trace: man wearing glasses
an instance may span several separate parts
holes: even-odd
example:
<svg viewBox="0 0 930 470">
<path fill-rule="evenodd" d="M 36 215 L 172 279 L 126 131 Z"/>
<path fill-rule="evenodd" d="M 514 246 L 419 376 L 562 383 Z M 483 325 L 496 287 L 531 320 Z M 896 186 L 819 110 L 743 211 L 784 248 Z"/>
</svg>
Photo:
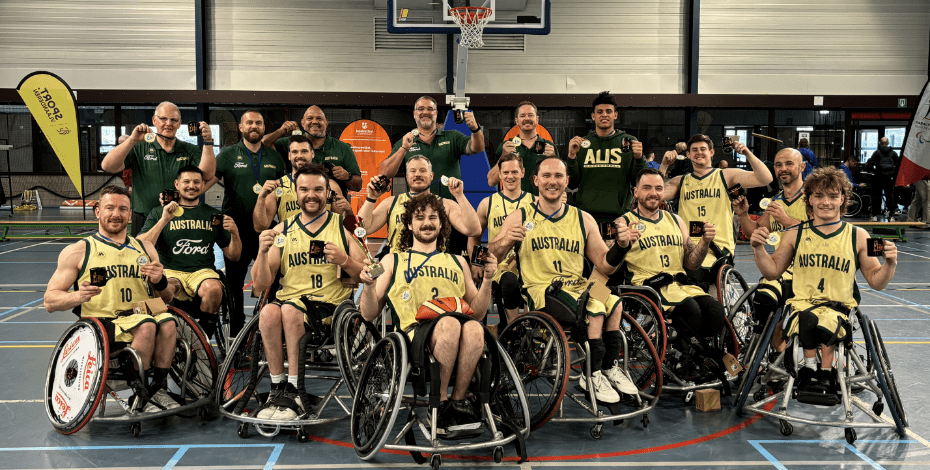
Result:
<svg viewBox="0 0 930 470">
<path fill-rule="evenodd" d="M 472 133 L 470 138 L 455 130 L 441 130 L 437 124 L 438 102 L 430 96 L 422 96 L 416 101 L 413 115 L 417 127 L 394 144 L 391 155 L 380 164 L 380 174 L 392 179 L 400 168 L 402 161 L 409 161 L 414 155 L 423 155 L 431 162 L 434 175 L 438 180 L 444 177 L 461 179 L 460 156 L 484 152 L 485 144 L 482 128 L 478 125 L 472 112 L 464 112 L 464 119 Z M 467 238 L 454 228 L 448 244 L 448 252 L 457 256 L 467 245 Z M 447 199 L 455 199 L 447 186 L 440 184 L 433 184 L 429 187 L 431 192 Z"/>
<path fill-rule="evenodd" d="M 111 173 L 119 173 L 125 168 L 132 170 L 133 180 L 131 203 L 132 210 L 130 235 L 134 237 L 141 231 L 147 215 L 153 208 L 161 206 L 159 196 L 161 191 L 174 188 L 174 180 L 180 168 L 189 165 L 198 165 L 203 172 L 205 180 L 213 179 L 216 167 L 213 147 L 214 143 L 210 126 L 202 120 L 199 124 L 204 144 L 202 150 L 193 145 L 176 139 L 176 133 L 181 124 L 181 115 L 177 106 L 169 102 L 162 102 L 157 107 L 152 119 L 152 128 L 145 124 L 140 124 L 134 128 L 129 138 L 109 152 L 101 163 L 101 169 Z M 150 142 L 146 140 L 147 134 L 154 134 L 154 139 Z"/>
</svg>

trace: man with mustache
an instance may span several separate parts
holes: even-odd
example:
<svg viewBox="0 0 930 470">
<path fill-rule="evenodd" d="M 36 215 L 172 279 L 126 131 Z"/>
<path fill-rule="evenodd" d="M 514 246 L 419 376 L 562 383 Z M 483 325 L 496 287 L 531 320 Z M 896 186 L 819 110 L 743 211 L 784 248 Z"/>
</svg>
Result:
<svg viewBox="0 0 930 470">
<path fill-rule="evenodd" d="M 220 245 L 226 259 L 238 260 L 242 247 L 237 226 L 229 215 L 223 216 L 221 226 L 212 226 L 212 216 L 221 212 L 200 201 L 204 186 L 202 172 L 197 166 L 189 165 L 180 169 L 174 184 L 180 195 L 180 201 L 171 201 L 162 208 L 155 208 L 149 215 L 138 239 L 154 245 L 164 266 L 169 285 L 167 291 L 169 297 L 184 301 L 192 300 L 197 296 L 201 297 L 200 312 L 187 312 L 198 319 L 215 317 L 222 300 L 223 288 L 219 276 L 213 269 L 214 262 L 213 243 Z M 204 327 L 205 332 L 209 338 L 214 333 L 211 328 Z M 174 214 L 179 208 L 183 211 L 178 217 Z"/>
<path fill-rule="evenodd" d="M 406 177 L 408 192 L 389 197 L 375 207 L 378 198 L 382 193 L 373 183 L 383 175 L 376 175 L 370 182 L 367 189 L 368 193 L 367 199 L 359 209 L 358 217 L 364 221 L 366 230 L 371 234 L 388 224 L 388 233 L 387 243 L 392 254 L 400 251 L 400 233 L 403 227 L 401 220 L 408 200 L 419 194 L 426 192 L 433 186 L 441 185 L 441 180 L 435 180 L 430 160 L 421 155 L 414 155 L 407 163 Z M 464 194 L 464 185 L 458 178 L 448 178 L 448 190 L 456 200 L 442 199 L 442 203 L 454 229 L 467 236 L 481 236 L 482 231 L 477 214 Z M 450 253 L 459 254 L 442 243 L 439 248 Z"/>
<path fill-rule="evenodd" d="M 526 291 L 528 309 L 545 311 L 546 303 L 545 291 L 556 279 L 561 280 L 562 286 L 559 296 L 573 311 L 588 282 L 584 275 L 585 260 L 592 262 L 596 269 L 607 276 L 614 273 L 623 260 L 625 253 L 616 243 L 610 250 L 601 238 L 598 225 L 590 214 L 564 203 L 562 198 L 569 181 L 567 164 L 557 157 L 548 157 L 538 163 L 534 180 L 540 194 L 532 206 L 515 210 L 508 215 L 495 239 L 489 245 L 489 249 L 497 259 L 503 259 L 512 248 L 516 251 L 519 262 L 519 273 Z M 618 297 L 611 295 L 605 303 L 592 297 L 585 306 L 594 392 L 596 400 L 607 403 L 618 403 L 621 397 L 613 387 L 624 393 L 635 394 L 637 389 L 619 363 L 623 340 L 619 328 L 621 321 L 621 303 Z M 502 297 L 508 318 L 515 318 L 517 308 L 524 303 L 515 276 L 503 276 L 501 280 Z M 627 229 L 618 230 L 616 240 L 625 240 L 628 235 Z M 587 391 L 587 378 L 582 376 L 580 386 Z"/>
<path fill-rule="evenodd" d="M 290 137 L 288 157 L 291 164 L 292 174 L 283 176 L 276 180 L 269 180 L 265 182 L 258 196 L 258 200 L 253 212 L 253 223 L 255 230 L 259 232 L 270 226 L 276 215 L 279 222 L 291 217 L 300 211 L 300 206 L 297 199 L 294 177 L 299 169 L 307 167 L 315 159 L 310 139 L 303 135 L 294 135 Z M 344 216 L 351 213 L 351 205 L 343 195 L 343 191 L 334 179 L 329 179 L 330 188 L 334 191 L 335 197 L 331 207 L 328 204 L 327 209 Z M 279 186 L 281 190 L 281 196 L 277 195 Z M 272 193 L 276 197 L 269 197 Z"/>
<path fill-rule="evenodd" d="M 258 197 L 267 181 L 274 181 L 287 173 L 284 161 L 280 154 L 272 148 L 263 146 L 261 140 L 265 131 L 264 119 L 260 112 L 255 110 L 248 110 L 242 114 L 239 125 L 242 141 L 226 148 L 218 155 L 216 176 L 205 185 L 207 190 L 220 179 L 224 177 L 224 190 L 223 213 L 231 217 L 237 227 L 241 227 L 240 236 L 242 243 L 242 250 L 238 260 L 225 259 L 226 273 L 234 299 L 234 307 L 230 314 L 230 337 L 235 337 L 244 324 L 243 297 L 243 287 L 249 265 L 256 256 L 258 247 L 258 231 L 253 229 L 253 214 Z"/>
<path fill-rule="evenodd" d="M 328 121 L 320 107 L 314 105 L 307 108 L 299 125 L 293 121 L 287 121 L 277 130 L 265 136 L 262 141 L 265 146 L 273 146 L 280 154 L 285 155 L 289 153 L 290 139 L 293 135 L 304 135 L 310 139 L 313 151 L 312 162 L 323 164 L 328 168 L 330 178 L 337 183 L 344 198 L 349 199 L 348 191 L 359 191 L 362 187 L 361 173 L 353 150 L 351 146 L 333 137 L 326 136 Z"/>
<path fill-rule="evenodd" d="M 147 216 L 154 208 L 160 207 L 159 195 L 162 190 L 173 187 L 173 177 L 181 167 L 191 164 L 199 166 L 207 180 L 213 178 L 216 168 L 211 127 L 205 122 L 200 122 L 199 127 L 204 143 L 202 150 L 193 145 L 176 139 L 176 133 L 182 122 L 180 110 L 174 103 L 163 102 L 158 105 L 152 118 L 152 127 L 142 124 L 135 127 L 128 139 L 111 150 L 101 162 L 101 169 L 111 173 L 117 173 L 125 169 L 130 169 L 134 178 L 132 196 L 132 217 L 131 236 L 137 236 L 144 224 Z M 148 133 L 155 133 L 155 140 L 150 143 L 143 140 Z"/>
<path fill-rule="evenodd" d="M 554 143 L 539 136 L 536 131 L 539 121 L 537 108 L 532 102 L 524 101 L 519 103 L 514 113 L 514 122 L 519 128 L 518 136 L 521 140 L 521 145 L 515 145 L 512 139 L 503 141 L 498 147 L 496 152 L 499 159 L 506 155 L 515 153 L 520 156 L 525 173 L 533 174 L 538 160 L 545 157 L 558 156 Z M 495 187 L 499 185 L 501 180 L 498 165 L 494 165 L 488 174 L 488 185 Z M 537 194 L 537 189 L 533 184 L 532 177 L 522 179 L 521 187 L 523 191 L 534 196 Z"/>
<path fill-rule="evenodd" d="M 727 189 L 738 184 L 744 189 L 754 188 L 764 186 L 772 181 L 772 175 L 763 162 L 759 159 L 741 142 L 734 142 L 734 152 L 745 156 L 753 171 L 734 168 L 721 169 L 712 167 L 712 160 L 715 152 L 713 141 L 706 135 L 696 134 L 687 143 L 687 155 L 693 166 L 693 172 L 670 179 L 665 186 L 665 200 L 679 198 L 678 214 L 687 222 L 702 221 L 721 228 L 720 233 L 713 239 L 713 243 L 721 249 L 724 256 L 735 254 L 735 238 L 733 232 L 733 211 Z M 664 173 L 670 164 L 677 161 L 677 153 L 670 151 L 665 154 L 659 171 Z M 711 250 L 703 262 L 701 267 L 709 269 L 718 258 Z M 700 273 L 704 279 L 712 279 L 716 277 L 716 273 Z M 692 242 L 698 244 L 700 237 L 692 237 Z"/>
<path fill-rule="evenodd" d="M 738 218 L 743 233 L 751 234 L 760 226 L 769 227 L 769 232 L 782 232 L 789 227 L 793 227 L 808 219 L 807 207 L 803 192 L 804 183 L 803 174 L 806 163 L 798 150 L 787 148 L 779 151 L 775 157 L 774 170 L 783 190 L 772 198 L 769 205 L 758 220 L 752 220 L 748 213 L 748 201 L 744 196 L 733 201 L 733 207 Z M 768 318 L 788 299 L 793 297 L 792 287 L 792 266 L 789 266 L 777 281 L 769 281 L 763 278 L 759 281 L 760 286 L 753 299 L 755 319 L 758 323 L 757 332 L 761 333 Z M 782 324 L 778 323 L 772 341 L 773 347 L 780 352 L 786 347 L 782 334 Z M 780 237 L 773 245 L 777 248 L 782 241 Z"/>
<path fill-rule="evenodd" d="M 176 320 L 169 312 L 154 315 L 132 313 L 134 303 L 151 298 L 147 292 L 150 287 L 162 300 L 170 301 L 167 281 L 156 250 L 152 244 L 127 235 L 127 226 L 131 217 L 129 192 L 125 189 L 111 184 L 103 188 L 99 203 L 94 209 L 99 222 L 98 232 L 65 248 L 59 256 L 56 270 L 49 281 L 44 297 L 44 306 L 48 312 L 53 312 L 80 308 L 80 316 L 100 319 L 111 333 L 108 339 L 111 343 L 119 342 L 130 343 L 139 355 L 144 368 L 155 366 L 145 376 L 154 378 L 150 386 L 143 383 L 135 368 L 129 367 L 124 371 L 134 394 L 133 400 L 148 401 L 144 409 L 147 413 L 180 406 L 166 393 L 167 378 L 176 346 Z M 91 285 L 91 269 L 106 268 L 108 278 L 104 287 Z"/>
<path fill-rule="evenodd" d="M 627 250 L 624 278 L 626 284 L 650 286 L 658 292 L 664 313 L 678 332 L 679 350 L 684 353 L 692 349 L 710 366 L 712 372 L 723 380 L 724 367 L 722 350 L 713 348 L 706 338 L 717 335 L 725 323 L 725 312 L 723 306 L 699 287 L 684 281 L 685 271 L 698 269 L 717 233 L 714 224 L 705 222 L 703 226 L 703 233 L 695 244 L 683 219 L 659 208 L 663 198 L 665 183 L 659 170 L 646 168 L 640 171 L 634 191 L 633 209 L 617 221 L 618 231 L 629 230 L 629 240 L 619 240 L 621 247 Z M 646 228 L 641 231 L 636 228 L 637 223 Z"/>
<path fill-rule="evenodd" d="M 440 365 L 441 385 L 439 392 L 440 399 L 437 435 L 443 438 L 467 437 L 468 430 L 451 430 L 451 426 L 467 424 L 476 421 L 474 408 L 467 398 L 468 389 L 484 346 L 484 330 L 479 322 L 484 318 L 491 299 L 491 278 L 495 270 L 496 258 L 489 254 L 484 271 L 484 283 L 477 289 L 466 269 L 468 262 L 461 256 L 442 252 L 442 247 L 451 230 L 450 219 L 445 210 L 444 200 L 428 193 L 420 193 L 405 203 L 398 252 L 384 258 L 382 265 L 386 272 L 376 279 L 370 278 L 371 266 L 366 266 L 359 277 L 364 284 L 359 311 L 370 322 L 380 315 L 386 300 L 399 321 L 399 330 L 407 332 L 410 327 L 411 353 L 415 365 L 429 366 L 416 359 L 427 346 Z M 473 311 L 471 319 L 446 313 L 435 319 L 417 322 L 416 315 L 418 308 L 426 301 L 445 297 L 458 297 L 468 303 Z M 450 399 L 448 389 L 453 370 L 458 370 Z"/>
<path fill-rule="evenodd" d="M 843 338 L 847 333 L 841 326 L 841 320 L 848 318 L 850 309 L 858 305 L 860 297 L 856 281 L 856 270 L 860 271 L 870 288 L 877 291 L 883 290 L 893 278 L 897 262 L 897 248 L 891 241 L 881 241 L 883 264 L 868 254 L 867 244 L 871 242 L 867 231 L 842 221 L 851 192 L 851 186 L 841 170 L 832 167 L 815 169 L 804 181 L 803 190 L 810 222 L 786 231 L 778 248 L 770 255 L 765 249 L 770 232 L 767 226 L 761 226 L 754 231 L 750 239 L 755 261 L 763 276 L 770 281 L 776 281 L 792 265 L 794 297 L 786 301 L 786 307 L 793 311 L 786 324 L 785 337 L 797 336 L 804 351 L 804 366 L 798 370 L 798 390 L 813 392 L 829 400 L 831 395 L 836 398 L 837 375 L 833 367 L 835 346 L 834 338 Z M 821 359 L 818 365 L 817 347 L 821 347 Z"/>
<path fill-rule="evenodd" d="M 627 211 L 629 206 L 629 189 L 638 171 L 647 165 L 643 157 L 643 145 L 636 138 L 622 131 L 618 131 L 613 127 L 618 116 L 615 99 L 606 91 L 599 94 L 593 101 L 591 116 L 596 128 L 585 137 L 576 136 L 569 141 L 568 161 L 569 188 L 578 190 L 574 205 L 592 215 L 597 223 L 611 221 Z M 624 152 L 623 140 L 630 140 L 630 149 Z"/>
<path fill-rule="evenodd" d="M 262 291 L 270 287 L 279 271 L 281 275 L 280 287 L 274 301 L 262 307 L 259 325 L 272 384 L 272 389 L 265 406 L 252 412 L 252 416 L 264 419 L 291 420 L 311 412 L 311 404 L 301 402 L 297 394 L 298 380 L 305 380 L 298 376 L 300 340 L 312 321 L 316 323 L 331 315 L 338 304 L 352 295 L 352 289 L 344 286 L 340 279 L 342 271 L 356 280 L 366 258 L 358 245 L 352 241 L 352 235 L 344 228 L 342 217 L 327 210 L 325 205 L 330 186 L 325 168 L 317 164 L 311 164 L 298 170 L 295 176 L 296 190 L 301 212 L 260 233 L 257 259 L 252 269 L 252 277 L 256 290 Z M 310 248 L 321 242 L 325 244 L 322 256 L 315 256 Z M 282 335 L 287 346 L 288 370 L 284 369 L 284 350 Z"/>
</svg>

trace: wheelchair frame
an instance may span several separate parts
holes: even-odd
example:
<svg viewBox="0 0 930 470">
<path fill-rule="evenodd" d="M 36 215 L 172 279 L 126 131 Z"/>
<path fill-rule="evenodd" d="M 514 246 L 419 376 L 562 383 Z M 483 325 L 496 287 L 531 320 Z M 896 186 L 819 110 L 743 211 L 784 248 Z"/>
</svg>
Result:
<svg viewBox="0 0 930 470">
<path fill-rule="evenodd" d="M 229 336 L 229 319 L 230 313 L 234 308 L 234 299 L 229 293 L 229 286 L 224 272 L 215 268 L 212 270 L 219 275 L 219 279 L 222 286 L 223 292 L 219 310 L 216 314 L 216 327 L 215 334 L 216 346 L 219 353 L 218 358 L 220 361 L 224 361 L 227 355 L 228 349 L 231 345 L 232 340 Z M 201 299 L 199 295 L 195 295 L 191 300 L 186 301 L 172 300 L 171 305 L 183 310 L 183 307 L 192 306 L 198 310 Z M 205 320 L 209 321 L 209 318 L 199 318 L 190 314 L 190 316 L 198 321 Z"/>
</svg>

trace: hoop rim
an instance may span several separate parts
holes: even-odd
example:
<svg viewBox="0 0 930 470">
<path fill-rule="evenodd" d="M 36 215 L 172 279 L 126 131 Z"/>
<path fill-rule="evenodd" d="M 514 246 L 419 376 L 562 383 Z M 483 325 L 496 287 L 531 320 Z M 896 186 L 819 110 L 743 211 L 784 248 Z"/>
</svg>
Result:
<svg viewBox="0 0 930 470">
<path fill-rule="evenodd" d="M 456 7 L 449 10 L 451 16 L 459 18 L 462 21 L 470 24 L 476 20 L 482 20 L 490 16 L 493 9 L 486 7 L 464 6 L 462 7 Z"/>
</svg>

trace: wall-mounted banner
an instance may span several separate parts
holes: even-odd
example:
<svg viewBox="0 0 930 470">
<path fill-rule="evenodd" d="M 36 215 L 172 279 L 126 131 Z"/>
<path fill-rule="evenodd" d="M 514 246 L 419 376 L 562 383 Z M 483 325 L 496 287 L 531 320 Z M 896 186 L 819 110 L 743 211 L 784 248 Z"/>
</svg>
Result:
<svg viewBox="0 0 930 470">
<path fill-rule="evenodd" d="M 59 77 L 53 73 L 38 71 L 28 75 L 17 85 L 17 90 L 52 147 L 73 183 L 79 194 L 83 196 L 78 138 L 77 115 L 72 89 Z"/>
<path fill-rule="evenodd" d="M 358 192 L 351 192 L 353 211 L 357 214 L 367 195 L 367 187 L 369 180 L 380 172 L 380 163 L 390 155 L 392 145 L 387 132 L 376 122 L 369 120 L 359 120 L 351 123 L 344 130 L 339 139 L 351 146 L 356 156 L 362 179 L 362 189 Z M 380 230 L 368 235 L 373 238 L 387 238 L 387 230 L 386 226 Z M 379 203 L 391 195 L 386 193 L 379 198 Z"/>
<path fill-rule="evenodd" d="M 928 80 L 921 93 L 913 119 L 908 127 L 901 154 L 902 156 L 896 184 L 898 186 L 911 184 L 930 175 L 930 80 Z"/>
</svg>

